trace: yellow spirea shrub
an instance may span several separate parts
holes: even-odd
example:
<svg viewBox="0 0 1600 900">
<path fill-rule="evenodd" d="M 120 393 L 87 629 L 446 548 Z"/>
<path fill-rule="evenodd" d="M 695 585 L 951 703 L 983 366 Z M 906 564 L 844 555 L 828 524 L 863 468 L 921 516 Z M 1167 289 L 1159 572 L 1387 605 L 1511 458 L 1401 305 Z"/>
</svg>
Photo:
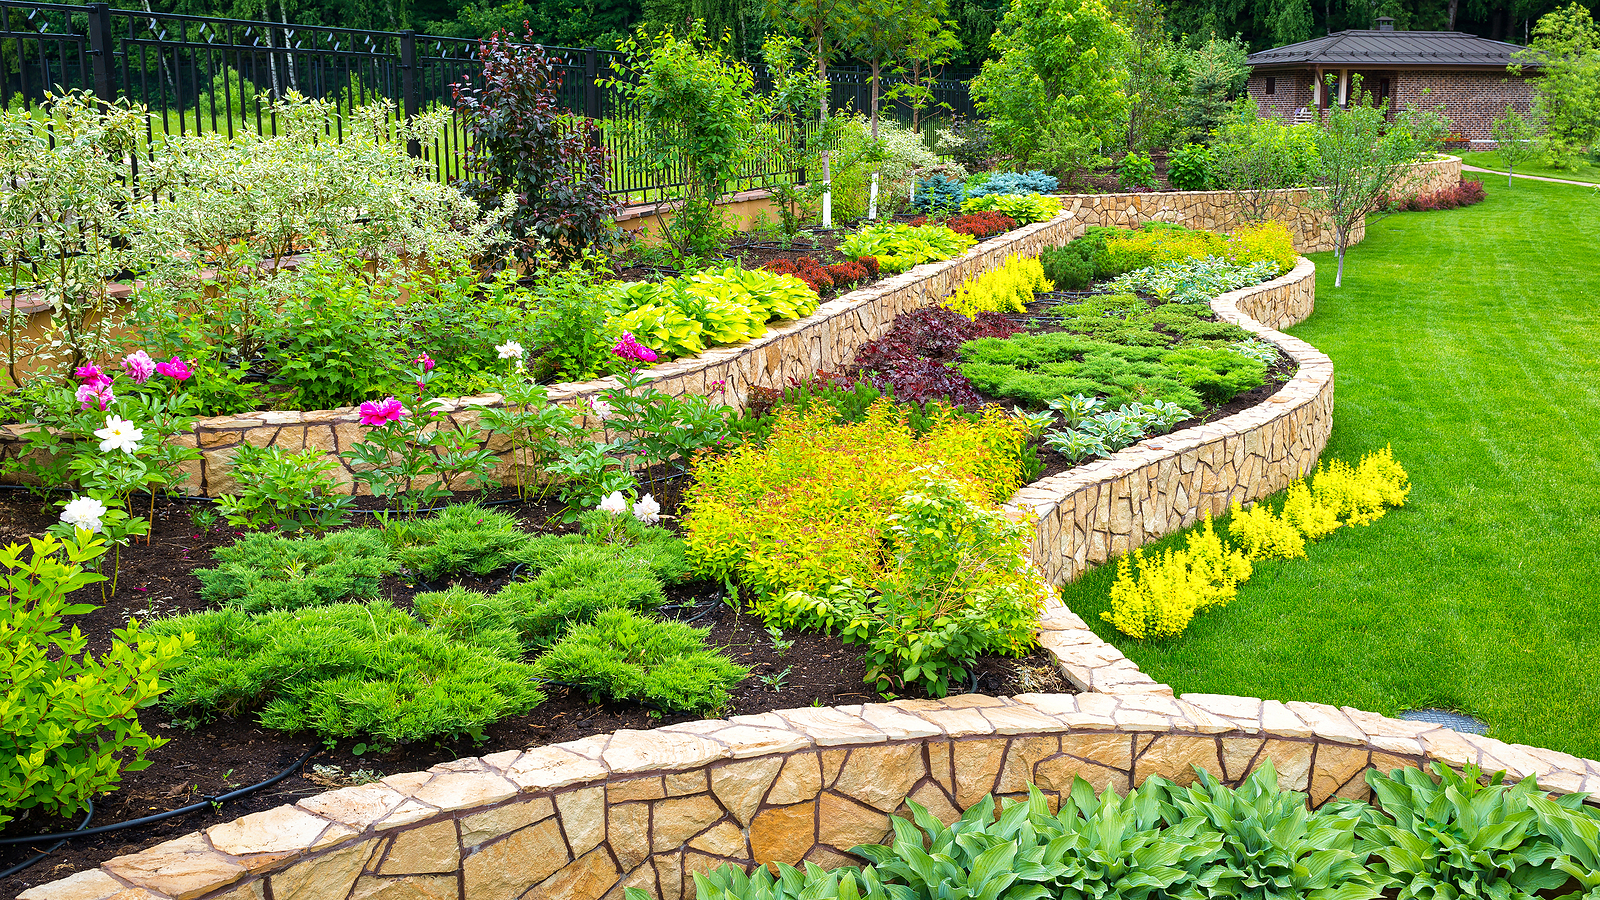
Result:
<svg viewBox="0 0 1600 900">
<path fill-rule="evenodd" d="M 1243 226 L 1229 234 L 1222 244 L 1222 254 L 1228 261 L 1237 265 L 1244 265 L 1258 261 L 1269 261 L 1275 266 L 1278 276 L 1287 273 L 1294 267 L 1297 255 L 1289 232 L 1285 226 L 1275 221 L 1261 224 Z"/>
<path fill-rule="evenodd" d="M 1237 595 L 1237 587 L 1253 575 L 1253 560 L 1305 558 L 1305 543 L 1325 537 L 1343 524 L 1368 524 L 1383 515 L 1389 506 L 1402 506 L 1410 490 L 1408 476 L 1387 448 L 1364 455 L 1356 467 L 1331 460 L 1309 479 L 1300 479 L 1290 486 L 1280 515 L 1263 502 L 1243 511 L 1239 502 L 1232 503 L 1229 534 L 1237 546 L 1219 538 L 1208 515 L 1203 526 L 1188 535 L 1186 548 L 1145 557 L 1140 550 L 1119 559 L 1117 578 L 1110 591 L 1111 609 L 1100 616 L 1126 635 L 1143 640 L 1159 640 L 1182 635 L 1195 614 L 1227 603 Z"/>
<path fill-rule="evenodd" d="M 1237 585 L 1251 577 L 1251 561 L 1216 535 L 1211 519 L 1208 515 L 1202 528 L 1188 535 L 1186 548 L 1146 557 L 1138 550 L 1118 562 L 1118 577 L 1111 590 L 1112 611 L 1101 613 L 1102 618 L 1122 632 L 1138 639 L 1158 640 L 1181 636 L 1196 613 L 1227 604 L 1236 596 Z"/>
<path fill-rule="evenodd" d="M 1221 235 L 1205 231 L 1174 228 L 1148 227 L 1142 230 L 1112 237 L 1105 243 L 1112 270 L 1120 271 L 1223 254 L 1224 239 Z"/>
<path fill-rule="evenodd" d="M 994 409 L 976 423 L 947 415 L 919 438 L 908 424 L 905 409 L 887 400 L 873 404 L 862 423 L 834 424 L 837 411 L 820 402 L 805 412 L 785 408 L 765 445 L 747 444 L 729 454 L 697 460 L 694 481 L 686 493 L 682 518 L 687 557 L 695 574 L 725 580 L 737 579 L 757 595 L 781 596 L 790 591 L 816 593 L 847 578 L 860 585 L 875 584 L 883 568 L 886 528 L 896 503 L 919 479 L 933 473 L 955 485 L 974 503 L 993 509 L 1022 485 L 1026 432 L 1020 420 Z"/>
<path fill-rule="evenodd" d="M 1006 312 L 1023 313 L 1036 292 L 1051 291 L 1055 287 L 1045 276 L 1042 264 L 1037 257 L 1014 255 L 1008 257 L 1002 266 L 964 282 L 953 295 L 941 302 L 942 306 L 974 320 L 979 312 Z"/>
</svg>

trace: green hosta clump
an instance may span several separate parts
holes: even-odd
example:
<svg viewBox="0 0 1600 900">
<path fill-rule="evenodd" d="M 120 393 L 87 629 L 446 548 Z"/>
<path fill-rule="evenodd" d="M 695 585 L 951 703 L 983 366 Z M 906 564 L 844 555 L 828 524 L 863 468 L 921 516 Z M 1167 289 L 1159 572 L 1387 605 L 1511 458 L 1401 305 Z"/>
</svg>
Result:
<svg viewBox="0 0 1600 900">
<path fill-rule="evenodd" d="M 62 617 L 90 612 L 98 607 L 70 602 L 67 597 L 78 589 L 105 579 L 83 569 L 105 551 L 104 543 L 64 543 L 49 536 L 0 549 L 0 567 L 7 569 L 0 606 L 0 827 L 14 818 L 12 813 L 37 808 L 54 817 L 76 814 L 92 796 L 118 787 L 123 773 L 148 768 L 147 752 L 167 742 L 144 731 L 136 713 L 166 690 L 165 674 L 194 642 L 194 636 L 180 631 L 162 634 L 142 631 L 136 622 L 117 632 L 109 650 L 97 656 L 85 653 L 86 641 L 75 627 L 65 630 Z"/>
<path fill-rule="evenodd" d="M 994 211 L 1014 219 L 1020 226 L 1050 219 L 1061 213 L 1062 205 L 1060 200 L 1035 193 L 1023 194 L 991 194 L 969 198 L 961 204 L 961 212 Z"/>
<path fill-rule="evenodd" d="M 887 222 L 866 225 L 839 245 L 838 252 L 850 259 L 872 256 L 877 259 L 881 273 L 902 273 L 921 263 L 952 258 L 964 252 L 976 242 L 974 237 L 957 233 L 946 227 L 938 225 L 913 226 L 899 223 Z"/>
<path fill-rule="evenodd" d="M 1276 771 L 1269 760 L 1236 789 L 1228 788 L 1202 770 L 1196 783 L 1186 788 L 1158 780 L 1140 789 L 1160 791 L 1165 826 L 1179 827 L 1192 818 L 1200 823 L 1200 834 L 1220 836 L 1219 850 L 1196 884 L 1207 897 L 1249 897 L 1264 900 L 1367 900 L 1380 896 L 1383 889 L 1366 866 L 1367 850 L 1356 840 L 1356 818 L 1343 806 L 1320 812 L 1308 811 L 1303 793 L 1279 790 Z"/>
<path fill-rule="evenodd" d="M 381 579 L 396 569 L 381 532 L 368 529 L 352 529 L 317 538 L 294 539 L 271 533 L 252 533 L 212 554 L 217 567 L 198 571 L 203 599 L 250 611 L 299 608 L 376 597 Z"/>
<path fill-rule="evenodd" d="M 1104 287 L 1114 292 L 1144 293 L 1166 302 L 1204 304 L 1227 292 L 1266 281 L 1276 276 L 1278 267 L 1270 260 L 1258 260 L 1239 266 L 1217 256 L 1160 264 L 1128 272 L 1107 283 Z"/>
<path fill-rule="evenodd" d="M 1507 787 L 1500 772 L 1482 784 L 1478 768 L 1467 765 L 1463 774 L 1435 762 L 1435 778 L 1416 768 L 1398 769 L 1386 776 L 1369 770 L 1367 778 L 1381 811 L 1363 805 L 1359 836 L 1370 844 L 1380 885 L 1394 891 L 1398 900 L 1448 900 L 1457 896 L 1525 899 L 1566 884 L 1573 866 L 1559 867 L 1563 854 L 1557 842 L 1544 834 L 1535 798 L 1544 799 L 1532 778 Z M 1552 823 L 1586 822 L 1592 834 L 1595 821 L 1545 800 L 1544 811 Z M 1591 869 L 1586 872 L 1593 886 L 1600 885 L 1600 876 Z M 1591 849 L 1596 845 L 1592 837 L 1586 844 Z"/>
<path fill-rule="evenodd" d="M 795 276 L 733 266 L 720 270 L 708 270 L 655 283 L 619 282 L 611 285 L 608 300 L 618 312 L 606 323 L 608 332 L 632 332 L 641 343 L 657 352 L 663 360 L 701 353 L 707 346 L 739 344 L 765 334 L 765 323 L 778 319 L 799 319 L 811 314 L 820 302 L 817 293 Z"/>
</svg>

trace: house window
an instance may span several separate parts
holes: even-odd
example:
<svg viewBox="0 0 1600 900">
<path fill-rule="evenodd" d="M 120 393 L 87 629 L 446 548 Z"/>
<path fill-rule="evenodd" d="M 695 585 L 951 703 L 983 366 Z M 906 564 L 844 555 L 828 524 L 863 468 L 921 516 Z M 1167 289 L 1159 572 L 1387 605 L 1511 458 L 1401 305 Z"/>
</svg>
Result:
<svg viewBox="0 0 1600 900">
<path fill-rule="evenodd" d="M 1266 95 L 1275 95 L 1276 78 L 1272 77 L 1267 77 L 1265 81 L 1265 91 Z"/>
</svg>

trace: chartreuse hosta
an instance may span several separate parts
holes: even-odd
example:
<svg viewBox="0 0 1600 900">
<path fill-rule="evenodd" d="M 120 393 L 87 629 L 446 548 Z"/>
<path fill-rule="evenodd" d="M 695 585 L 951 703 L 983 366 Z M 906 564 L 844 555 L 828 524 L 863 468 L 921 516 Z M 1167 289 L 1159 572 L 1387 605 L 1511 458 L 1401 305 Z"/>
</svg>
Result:
<svg viewBox="0 0 1600 900">
<path fill-rule="evenodd" d="M 1098 795 L 1079 778 L 1051 812 L 1052 799 L 1033 786 L 1026 801 L 983 800 L 948 825 L 908 799 L 911 819 L 894 817 L 891 842 L 852 849 L 868 865 L 824 871 L 815 866 L 744 869 L 727 866 L 695 877 L 699 900 L 1217 900 L 1454 900 L 1458 898 L 1600 900 L 1600 820 L 1581 794 L 1551 799 L 1528 780 L 1510 787 L 1467 766 L 1463 775 L 1436 763 L 1433 776 L 1416 769 L 1366 773 L 1378 805 L 1339 799 L 1311 811 L 1304 793 L 1282 790 L 1270 760 L 1236 788 L 1226 787 L 1204 772 L 1188 787 L 1154 777 L 1124 796 L 1110 790 Z M 629 889 L 628 900 L 646 900 L 646 894 Z"/>
</svg>

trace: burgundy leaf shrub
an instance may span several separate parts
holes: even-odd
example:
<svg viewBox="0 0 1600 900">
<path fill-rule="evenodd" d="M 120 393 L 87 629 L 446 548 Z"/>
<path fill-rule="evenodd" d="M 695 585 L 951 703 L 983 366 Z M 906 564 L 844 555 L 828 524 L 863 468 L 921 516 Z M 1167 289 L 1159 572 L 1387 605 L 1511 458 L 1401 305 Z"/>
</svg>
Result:
<svg viewBox="0 0 1600 900">
<path fill-rule="evenodd" d="M 560 107 L 557 95 L 563 81 L 541 47 L 515 44 L 503 30 L 478 44 L 482 75 L 468 76 L 452 86 L 456 109 L 463 118 L 471 142 L 466 165 L 475 178 L 461 183 L 462 189 L 486 206 L 496 206 L 507 192 L 513 192 L 517 204 L 507 224 L 515 254 L 525 258 L 543 248 L 562 258 L 573 258 L 587 248 L 610 246 L 618 234 L 613 218 L 621 206 L 607 191 L 612 163 L 593 120 L 571 114 Z M 536 44 L 531 29 L 524 38 L 528 45 Z"/>
<path fill-rule="evenodd" d="M 1393 195 L 1385 198 L 1380 208 L 1390 212 L 1428 211 L 1446 210 L 1475 204 L 1485 199 L 1485 190 L 1481 181 L 1463 179 L 1455 186 L 1428 193 Z"/>
</svg>

